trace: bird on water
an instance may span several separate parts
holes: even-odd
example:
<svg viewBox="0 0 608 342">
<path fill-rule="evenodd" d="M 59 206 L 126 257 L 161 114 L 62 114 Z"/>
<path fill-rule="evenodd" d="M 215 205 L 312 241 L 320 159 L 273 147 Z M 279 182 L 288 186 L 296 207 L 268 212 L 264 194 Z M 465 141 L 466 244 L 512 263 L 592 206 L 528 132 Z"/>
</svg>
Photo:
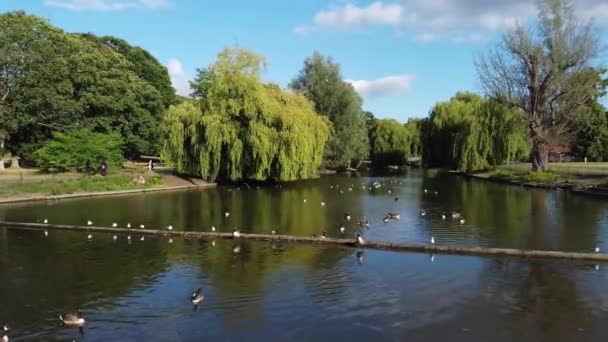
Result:
<svg viewBox="0 0 608 342">
<path fill-rule="evenodd" d="M 85 324 L 85 320 L 80 310 L 78 310 L 74 313 L 72 312 L 64 314 L 64 315 L 60 314 L 59 317 L 60 321 L 65 325 L 74 326 L 81 326 Z"/>
<path fill-rule="evenodd" d="M 114 228 L 118 227 L 117 223 L 113 223 L 112 226 Z"/>
<path fill-rule="evenodd" d="M 211 229 L 212 232 L 215 232 L 216 231 L 216 227 L 214 226 L 212 226 Z"/>
<path fill-rule="evenodd" d="M 193 292 L 191 296 L 191 300 L 192 304 L 196 305 L 200 303 L 204 300 L 204 295 L 202 291 L 202 288 L 199 288 Z"/>
<path fill-rule="evenodd" d="M 2 331 L 0 333 L 2 337 L 0 341 L 3 342 L 8 342 L 9 340 L 8 334 L 9 328 L 5 325 L 2 326 Z"/>
<path fill-rule="evenodd" d="M 340 233 L 344 234 L 345 233 L 345 229 L 344 225 L 340 226 L 339 229 Z"/>
</svg>

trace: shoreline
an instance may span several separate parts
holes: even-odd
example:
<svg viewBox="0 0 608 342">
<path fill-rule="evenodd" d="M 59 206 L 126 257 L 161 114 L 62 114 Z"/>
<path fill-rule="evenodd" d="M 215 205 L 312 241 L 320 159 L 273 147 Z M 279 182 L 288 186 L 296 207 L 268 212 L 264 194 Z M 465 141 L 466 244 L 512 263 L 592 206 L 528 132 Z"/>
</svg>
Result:
<svg viewBox="0 0 608 342">
<path fill-rule="evenodd" d="M 500 177 L 492 177 L 490 173 L 481 173 L 475 174 L 456 171 L 448 171 L 449 174 L 460 176 L 463 176 L 468 179 L 474 179 L 509 185 L 521 186 L 522 187 L 541 189 L 559 191 L 567 191 L 574 194 L 588 196 L 603 199 L 608 199 L 608 188 L 601 188 L 596 185 L 585 186 L 578 186 L 574 183 L 567 180 L 565 181 L 549 183 L 523 182 L 515 180 L 499 178 Z"/>
<path fill-rule="evenodd" d="M 4 205 L 28 202 L 50 201 L 77 198 L 84 198 L 110 196 L 133 194 L 152 192 L 175 191 L 183 190 L 200 189 L 213 188 L 218 185 L 215 183 L 206 183 L 204 184 L 199 184 L 175 186 L 163 186 L 159 187 L 135 189 L 102 191 L 96 192 L 82 192 L 69 194 L 55 195 L 50 195 L 30 194 L 10 196 L 7 198 L 0 199 L 0 205 Z"/>
</svg>

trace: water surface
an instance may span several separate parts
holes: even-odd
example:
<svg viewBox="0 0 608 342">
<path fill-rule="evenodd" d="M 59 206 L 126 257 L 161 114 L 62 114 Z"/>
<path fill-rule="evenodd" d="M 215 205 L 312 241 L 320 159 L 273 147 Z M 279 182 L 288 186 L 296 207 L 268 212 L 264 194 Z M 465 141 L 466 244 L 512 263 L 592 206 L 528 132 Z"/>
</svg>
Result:
<svg viewBox="0 0 608 342">
<path fill-rule="evenodd" d="M 434 255 L 257 242 L 168 240 L 163 238 L 133 236 L 130 244 L 124 236 L 113 242 L 111 235 L 95 234 L 91 240 L 79 232 L 50 232 L 48 238 L 41 232 L 0 228 L 0 321 L 12 326 L 11 340 L 39 341 L 82 340 L 90 341 L 309 340 L 334 339 L 412 341 L 599 341 L 608 339 L 608 300 L 604 292 L 608 284 L 608 266 L 575 262 Z M 561 192 L 528 189 L 411 171 L 403 177 L 331 177 L 268 188 L 222 188 L 214 190 L 159 193 L 16 205 L 0 207 L 0 219 L 32 222 L 46 218 L 55 223 L 81 224 L 91 219 L 96 225 L 127 224 L 157 229 L 171 224 L 178 230 L 209 230 L 212 225 L 225 232 L 237 225 L 242 231 L 265 232 L 275 229 L 285 234 L 306 235 L 324 231 L 336 237 L 347 210 L 355 220 L 369 218 L 372 227 L 364 232 L 367 239 L 427 243 L 431 235 L 441 244 L 556 249 L 588 251 L 597 246 L 608 251 L 608 203 Z M 81 308 L 88 322 L 83 332 L 58 326 L 57 313 Z M 195 310 L 187 298 L 196 287 L 203 287 L 207 299 Z M 402 220 L 384 225 L 381 218 L 388 211 L 401 213 Z M 461 212 L 467 223 L 441 218 L 441 213 Z M 347 235 L 355 236 L 356 224 L 347 224 Z M 369 188 L 376 181 L 384 184 L 379 188 Z"/>
</svg>

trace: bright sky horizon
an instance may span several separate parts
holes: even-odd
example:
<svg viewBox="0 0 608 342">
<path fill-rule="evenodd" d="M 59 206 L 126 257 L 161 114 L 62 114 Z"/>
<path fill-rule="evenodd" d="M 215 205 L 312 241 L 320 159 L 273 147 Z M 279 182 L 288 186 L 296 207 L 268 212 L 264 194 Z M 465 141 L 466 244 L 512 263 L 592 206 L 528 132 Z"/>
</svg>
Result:
<svg viewBox="0 0 608 342">
<path fill-rule="evenodd" d="M 364 100 L 364 108 L 381 118 L 394 118 L 404 122 L 410 117 L 425 117 L 436 102 L 448 100 L 458 91 L 481 91 L 474 65 L 474 56 L 494 45 L 502 32 L 517 22 L 525 22 L 536 15 L 535 0 L 396 0 L 374 1 L 324 0 L 267 0 L 263 1 L 241 0 L 208 1 L 186 0 L 28 0 L 3 0 L 0 4 L 0 12 L 20 10 L 43 17 L 68 32 L 89 32 L 99 35 L 113 35 L 146 49 L 168 67 L 174 86 L 181 95 L 189 94 L 188 83 L 196 69 L 210 64 L 222 48 L 236 44 L 265 56 L 270 61 L 263 79 L 285 87 L 302 67 L 304 59 L 316 51 L 330 56 L 340 65 L 343 77 L 353 84 Z M 604 0 L 577 0 L 573 2 L 577 15 L 587 20 L 592 18 L 601 35 L 608 24 L 608 3 Z"/>
</svg>

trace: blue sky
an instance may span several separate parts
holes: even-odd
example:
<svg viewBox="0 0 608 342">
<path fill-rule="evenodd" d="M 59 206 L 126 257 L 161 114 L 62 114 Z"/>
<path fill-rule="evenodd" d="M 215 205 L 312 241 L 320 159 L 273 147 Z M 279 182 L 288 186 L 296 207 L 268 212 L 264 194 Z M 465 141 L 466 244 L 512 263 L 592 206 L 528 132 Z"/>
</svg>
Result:
<svg viewBox="0 0 608 342">
<path fill-rule="evenodd" d="M 534 0 L 390 0 L 384 1 L 306 0 L 90 0 L 1 0 L 0 11 L 21 10 L 47 18 L 54 24 L 70 32 L 90 32 L 101 35 L 114 35 L 147 49 L 169 68 L 175 86 L 181 94 L 187 92 L 187 82 L 197 68 L 212 63 L 217 52 L 226 46 L 237 43 L 267 57 L 270 63 L 263 77 L 284 86 L 296 75 L 306 57 L 316 50 L 331 57 L 340 64 L 344 78 L 350 80 L 364 99 L 364 107 L 379 117 L 392 117 L 403 121 L 412 116 L 425 116 L 436 102 L 447 100 L 458 90 L 480 90 L 473 62 L 475 54 L 493 45 L 502 30 L 535 15 Z M 604 0 L 576 0 L 575 7 L 580 16 L 593 19 L 601 29 L 608 21 L 608 3 Z"/>
</svg>

